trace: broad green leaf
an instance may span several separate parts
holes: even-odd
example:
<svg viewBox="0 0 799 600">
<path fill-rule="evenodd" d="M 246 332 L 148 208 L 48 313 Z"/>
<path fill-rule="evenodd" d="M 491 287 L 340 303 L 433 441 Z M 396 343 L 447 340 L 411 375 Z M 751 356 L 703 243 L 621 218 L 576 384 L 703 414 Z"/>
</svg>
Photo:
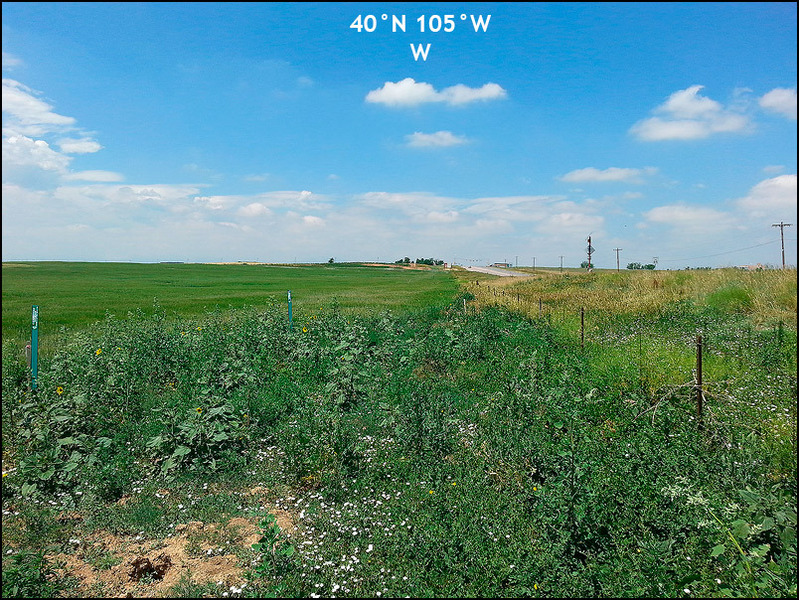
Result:
<svg viewBox="0 0 799 600">
<path fill-rule="evenodd" d="M 748 536 L 750 532 L 749 525 L 745 521 L 741 520 L 737 520 L 732 523 L 732 532 L 734 536 L 740 538 L 744 538 Z"/>
</svg>

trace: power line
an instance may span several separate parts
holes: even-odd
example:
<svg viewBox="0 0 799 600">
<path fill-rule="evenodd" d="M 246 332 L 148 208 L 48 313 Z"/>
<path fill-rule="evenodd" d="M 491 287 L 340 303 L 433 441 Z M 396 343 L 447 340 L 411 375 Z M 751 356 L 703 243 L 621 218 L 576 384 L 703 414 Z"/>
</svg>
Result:
<svg viewBox="0 0 799 600">
<path fill-rule="evenodd" d="M 689 258 L 667 259 L 660 259 L 660 262 L 674 262 L 694 260 L 705 258 L 709 258 L 739 252 L 745 250 L 751 249 L 777 243 L 777 240 L 772 241 L 763 243 L 734 250 L 702 256 L 698 256 Z"/>
</svg>

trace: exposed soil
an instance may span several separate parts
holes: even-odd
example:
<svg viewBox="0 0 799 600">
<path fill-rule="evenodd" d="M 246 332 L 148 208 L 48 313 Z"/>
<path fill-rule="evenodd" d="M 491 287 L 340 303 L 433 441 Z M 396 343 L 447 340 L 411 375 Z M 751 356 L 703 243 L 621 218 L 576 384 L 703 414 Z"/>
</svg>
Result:
<svg viewBox="0 0 799 600">
<path fill-rule="evenodd" d="M 223 523 L 204 523 L 197 521 L 176 525 L 174 536 L 159 540 L 136 539 L 139 536 L 120 536 L 101 531 L 83 537 L 74 553 L 48 556 L 51 563 L 60 565 L 59 575 L 77 579 L 77 588 L 72 593 L 82 597 L 130 598 L 163 597 L 178 583 L 218 584 L 218 597 L 232 586 L 240 587 L 244 583 L 245 561 L 241 559 L 260 540 L 261 531 L 257 524 L 264 518 L 247 518 L 237 517 Z M 272 510 L 282 532 L 293 532 L 294 524 L 290 514 L 280 510 Z M 219 539 L 227 539 L 229 543 L 219 546 Z"/>
</svg>

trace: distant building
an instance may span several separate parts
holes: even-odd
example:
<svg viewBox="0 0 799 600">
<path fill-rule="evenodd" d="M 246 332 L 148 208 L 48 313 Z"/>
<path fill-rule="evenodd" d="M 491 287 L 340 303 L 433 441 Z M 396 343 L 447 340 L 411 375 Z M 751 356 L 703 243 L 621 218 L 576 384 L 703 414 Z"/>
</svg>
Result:
<svg viewBox="0 0 799 600">
<path fill-rule="evenodd" d="M 512 266 L 510 263 L 491 263 L 493 264 L 489 265 L 490 267 L 509 268 Z"/>
</svg>

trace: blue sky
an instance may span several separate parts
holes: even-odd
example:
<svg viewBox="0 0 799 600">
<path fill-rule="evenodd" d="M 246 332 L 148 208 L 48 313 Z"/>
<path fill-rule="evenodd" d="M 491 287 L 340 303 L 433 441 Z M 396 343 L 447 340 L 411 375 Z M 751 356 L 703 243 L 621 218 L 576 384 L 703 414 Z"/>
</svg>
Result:
<svg viewBox="0 0 799 600">
<path fill-rule="evenodd" d="M 618 247 L 621 264 L 658 261 L 658 268 L 781 263 L 779 221 L 794 224 L 784 230 L 787 263 L 797 264 L 796 3 L 76 3 L 2 3 L 3 129 L 2 260 L 325 262 L 433 257 L 468 265 L 503 261 L 536 266 L 580 265 L 590 234 L 597 267 L 615 267 Z M 391 25 L 404 14 L 405 33 Z"/>
</svg>

